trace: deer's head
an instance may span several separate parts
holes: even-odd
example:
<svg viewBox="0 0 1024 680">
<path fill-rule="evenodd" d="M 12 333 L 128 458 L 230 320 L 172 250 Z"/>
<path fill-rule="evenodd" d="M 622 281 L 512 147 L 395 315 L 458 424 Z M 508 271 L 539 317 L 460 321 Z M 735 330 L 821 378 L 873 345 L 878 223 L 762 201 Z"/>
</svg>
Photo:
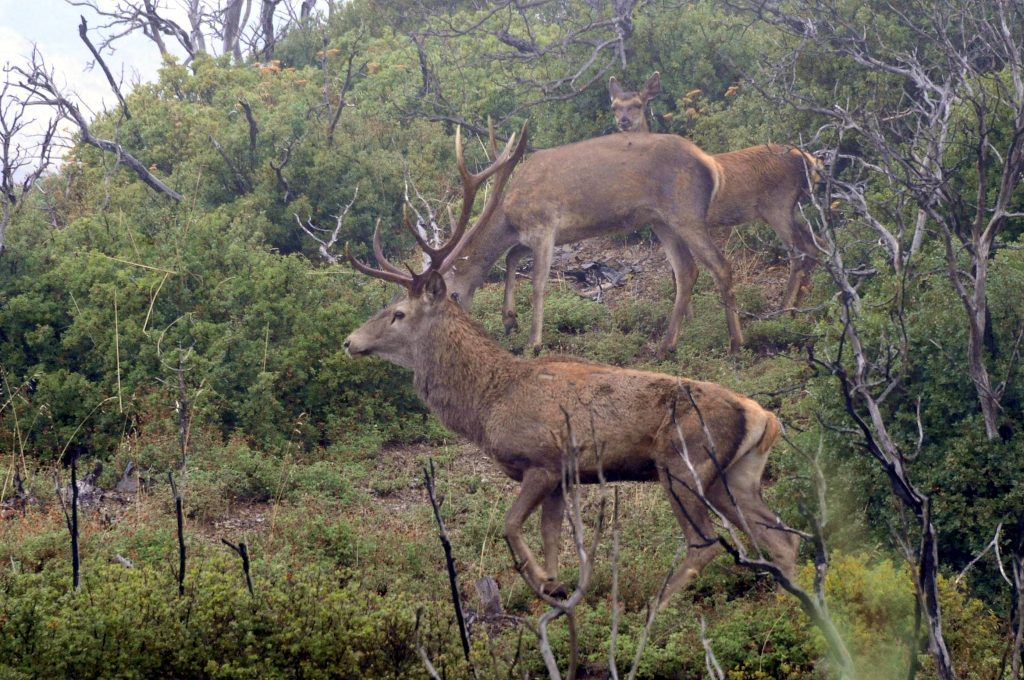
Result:
<svg viewBox="0 0 1024 680">
<path fill-rule="evenodd" d="M 647 81 L 643 90 L 638 92 L 624 90 L 615 77 L 611 77 L 608 85 L 612 111 L 615 118 L 617 128 L 623 132 L 648 132 L 649 128 L 646 119 L 646 108 L 649 100 L 660 93 L 660 72 L 654 72 Z"/>
<path fill-rule="evenodd" d="M 467 170 L 463 154 L 460 130 L 456 135 L 456 154 L 463 185 L 463 205 L 458 221 L 454 223 L 450 239 L 438 247 L 431 247 L 406 218 L 405 223 L 431 262 L 421 273 L 404 270 L 389 262 L 382 253 L 380 234 L 380 220 L 376 224 L 373 239 L 373 252 L 380 269 L 373 268 L 355 259 L 346 243 L 346 256 L 356 269 L 370 276 L 400 284 L 407 292 L 351 333 L 344 342 L 345 351 L 350 357 L 377 356 L 406 368 L 415 368 L 418 348 L 422 347 L 437 319 L 457 305 L 448 298 L 443 274 L 454 265 L 466 243 L 466 236 L 490 218 L 501 199 L 504 189 L 515 165 L 522 157 L 526 149 L 527 129 L 525 123 L 517 143 L 513 133 L 503 150 L 487 168 L 475 174 Z M 493 174 L 495 178 L 494 186 L 481 212 L 470 229 L 466 228 L 471 214 L 477 190 Z"/>
</svg>

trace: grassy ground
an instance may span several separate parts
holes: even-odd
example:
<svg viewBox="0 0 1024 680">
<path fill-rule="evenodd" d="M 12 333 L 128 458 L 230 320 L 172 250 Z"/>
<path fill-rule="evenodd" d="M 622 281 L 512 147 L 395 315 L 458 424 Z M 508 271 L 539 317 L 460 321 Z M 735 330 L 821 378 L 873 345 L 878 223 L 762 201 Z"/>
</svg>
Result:
<svg viewBox="0 0 1024 680">
<path fill-rule="evenodd" d="M 129 460 L 142 470 L 145 486 L 135 494 L 112 493 L 81 509 L 82 591 L 70 594 L 69 541 L 65 518 L 54 498 L 53 470 L 34 470 L 27 486 L 35 500 L 26 510 L 8 507 L 0 524 L 0 630 L 7 634 L 0 652 L 0 677 L 44 677 L 51 672 L 80 677 L 140 677 L 109 648 L 113 638 L 136 659 L 156 655 L 156 677 L 423 677 L 424 670 L 415 648 L 421 647 L 449 677 L 466 677 L 453 618 L 441 544 L 423 483 L 424 467 L 433 460 L 464 601 L 473 622 L 473 662 L 482 677 L 545 677 L 533 630 L 545 607 L 517 575 L 503 539 L 502 519 L 518 489 L 478 449 L 434 426 L 431 442 L 381 448 L 369 429 L 327 449 L 268 451 L 255 442 L 224 440 L 195 426 L 186 471 L 177 473 L 184 500 L 187 555 L 184 596 L 176 595 L 178 552 L 174 511 L 165 473 L 178 453 L 175 432 L 154 430 L 124 442 L 98 479 L 110 489 Z M 799 347 L 814 322 L 807 316 L 771 318 L 786 272 L 782 262 L 734 253 L 748 345 L 739 356 L 728 357 L 724 317 L 709 278 L 702 275 L 676 356 L 659 363 L 653 357 L 673 291 L 661 256 L 652 243 L 602 244 L 571 256 L 584 259 L 609 253 L 641 268 L 620 288 L 605 292 L 601 303 L 581 298 L 568 284 L 553 285 L 547 299 L 545 342 L 548 350 L 715 381 L 759 399 L 797 432 L 808 423 L 803 388 L 807 373 Z M 722 559 L 715 561 L 654 625 L 638 677 L 697 678 L 706 674 L 699 629 L 703 618 L 715 654 L 732 678 L 830 677 L 821 644 L 792 600 L 776 592 L 770 581 Z M 602 497 L 619 496 L 621 549 L 615 566 L 608 532 L 596 551 L 593 585 L 579 611 L 579 644 L 586 675 L 605 678 L 611 641 L 613 565 L 624 610 L 616 641 L 619 668 L 626 669 L 638 644 L 649 598 L 656 593 L 680 549 L 679 529 L 656 484 L 585 489 L 581 510 L 591 536 Z M 861 618 L 872 617 L 872 632 L 854 644 L 856 655 L 872 657 L 877 668 L 906 659 L 902 643 L 913 610 L 907 575 L 867 554 L 842 567 L 848 576 L 869 573 L 844 601 L 855 602 L 884 581 L 894 594 L 883 602 L 848 607 L 848 629 L 855 638 Z M 771 506 L 795 516 L 792 489 L 800 476 L 800 455 L 786 443 L 776 446 L 766 480 L 766 498 Z M 503 616 L 485 621 L 479 614 L 473 583 L 486 575 L 498 580 Z M 500 334 L 500 286 L 490 285 L 477 296 L 477 317 L 495 335 Z M 81 650 L 76 669 L 43 662 L 48 644 Z M 578 575 L 570 535 L 564 534 L 562 579 L 573 585 Z M 247 592 L 241 561 L 223 542 L 247 544 L 254 595 Z M 555 652 L 565 669 L 569 643 L 564 625 L 552 628 Z M 528 329 L 527 283 L 519 291 L 521 325 Z M 511 351 L 523 351 L 526 329 L 503 340 Z M 525 531 L 536 551 L 539 537 L 534 517 Z M 222 647 L 196 641 L 212 634 L 225 641 Z"/>
</svg>

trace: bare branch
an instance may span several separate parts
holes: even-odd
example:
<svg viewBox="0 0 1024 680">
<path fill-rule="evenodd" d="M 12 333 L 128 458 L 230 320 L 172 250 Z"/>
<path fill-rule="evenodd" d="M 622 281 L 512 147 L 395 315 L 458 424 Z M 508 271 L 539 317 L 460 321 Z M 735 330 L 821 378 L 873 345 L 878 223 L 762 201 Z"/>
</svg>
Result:
<svg viewBox="0 0 1024 680">
<path fill-rule="evenodd" d="M 357 184 L 352 199 L 344 208 L 341 213 L 335 216 L 336 222 L 335 226 L 326 240 L 320 237 L 317 232 L 323 233 L 328 232 L 326 228 L 316 227 L 309 218 L 305 225 L 302 220 L 296 213 L 294 216 L 299 227 L 318 243 L 318 249 L 322 257 L 331 264 L 335 264 L 339 261 L 338 257 L 334 252 L 334 248 L 340 237 L 340 232 L 349 211 L 357 199 L 359 189 Z"/>
<path fill-rule="evenodd" d="M 117 82 L 114 78 L 109 68 L 99 52 L 87 36 L 88 29 L 85 17 L 81 16 L 81 22 L 79 26 L 79 35 L 81 39 L 86 45 L 103 71 L 112 89 L 121 105 L 122 111 L 126 119 L 131 119 L 131 115 Z"/>
<path fill-rule="evenodd" d="M 122 163 L 132 170 L 146 185 L 177 202 L 182 201 L 182 196 L 158 178 L 119 143 L 96 137 L 92 132 L 88 122 L 76 104 L 62 92 L 55 82 L 52 70 L 48 70 L 38 50 L 33 50 L 31 60 L 28 66 L 16 66 L 10 70 L 25 78 L 16 85 L 27 93 L 26 105 L 45 105 L 54 108 L 58 117 L 69 121 L 77 126 L 83 142 L 116 156 L 118 163 Z"/>
</svg>

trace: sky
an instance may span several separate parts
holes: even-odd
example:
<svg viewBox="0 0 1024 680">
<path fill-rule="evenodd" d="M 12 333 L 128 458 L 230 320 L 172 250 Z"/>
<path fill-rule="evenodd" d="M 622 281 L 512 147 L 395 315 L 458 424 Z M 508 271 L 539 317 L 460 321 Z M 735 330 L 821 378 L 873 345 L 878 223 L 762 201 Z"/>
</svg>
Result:
<svg viewBox="0 0 1024 680">
<path fill-rule="evenodd" d="M 104 22 L 88 8 L 72 6 L 62 0 L 0 0 L 0 65 L 13 64 L 26 61 L 34 45 L 38 47 L 47 64 L 54 69 L 59 82 L 67 86 L 67 91 L 75 93 L 88 110 L 95 112 L 116 104 L 116 100 L 99 66 L 90 70 L 92 56 L 77 34 L 80 16 L 84 15 L 90 28 L 89 35 L 95 45 L 102 39 L 94 29 Z M 156 47 L 143 35 L 126 37 L 115 44 L 116 53 L 103 55 L 116 78 L 122 78 L 126 92 L 134 82 L 155 80 L 160 60 Z M 114 6 L 115 0 L 101 0 L 99 5 Z"/>
</svg>

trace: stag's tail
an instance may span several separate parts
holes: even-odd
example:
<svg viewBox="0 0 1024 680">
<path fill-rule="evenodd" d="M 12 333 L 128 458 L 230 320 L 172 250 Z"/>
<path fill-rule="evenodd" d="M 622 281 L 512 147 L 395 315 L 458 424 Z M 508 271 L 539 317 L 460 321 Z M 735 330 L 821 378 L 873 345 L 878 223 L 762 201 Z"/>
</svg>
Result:
<svg viewBox="0 0 1024 680">
<path fill-rule="evenodd" d="M 746 427 L 746 433 L 737 450 L 734 460 L 738 461 L 750 453 L 757 453 L 761 458 L 765 457 L 781 434 L 781 426 L 776 416 L 752 400 L 744 398 L 744 412 Z"/>
</svg>

